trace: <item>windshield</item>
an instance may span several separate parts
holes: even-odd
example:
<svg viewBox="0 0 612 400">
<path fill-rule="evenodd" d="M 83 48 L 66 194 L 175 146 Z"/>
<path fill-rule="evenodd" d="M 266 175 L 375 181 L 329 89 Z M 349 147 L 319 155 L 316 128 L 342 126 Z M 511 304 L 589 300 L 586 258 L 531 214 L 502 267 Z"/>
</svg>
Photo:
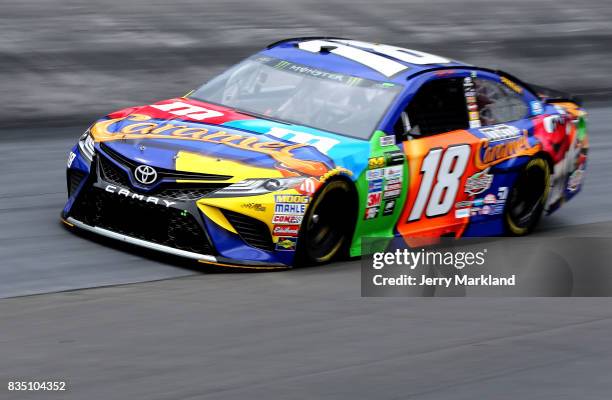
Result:
<svg viewBox="0 0 612 400">
<path fill-rule="evenodd" d="M 223 73 L 197 90 L 189 97 L 226 106 L 247 113 L 257 114 L 263 117 L 311 127 L 344 135 L 364 139 L 368 139 L 401 89 L 400 85 L 370 80 L 327 71 L 265 56 L 256 56 L 246 60 Z"/>
</svg>

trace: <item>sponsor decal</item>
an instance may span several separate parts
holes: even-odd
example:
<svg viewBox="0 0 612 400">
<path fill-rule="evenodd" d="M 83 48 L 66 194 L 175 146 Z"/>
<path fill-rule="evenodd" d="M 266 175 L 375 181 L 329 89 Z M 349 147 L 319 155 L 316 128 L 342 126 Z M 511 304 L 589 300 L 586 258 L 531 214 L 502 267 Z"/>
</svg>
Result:
<svg viewBox="0 0 612 400">
<path fill-rule="evenodd" d="M 273 228 L 273 235 L 276 236 L 284 236 L 297 237 L 299 233 L 300 225 L 275 225 Z"/>
<path fill-rule="evenodd" d="M 367 201 L 367 207 L 372 207 L 380 205 L 382 198 L 382 192 L 378 191 L 379 192 L 373 192 L 368 194 Z"/>
<path fill-rule="evenodd" d="M 275 203 L 275 215 L 303 215 L 306 211 L 307 204 L 293 203 Z"/>
<path fill-rule="evenodd" d="M 76 157 L 76 155 L 75 153 L 71 151 L 68 156 L 67 164 L 67 168 L 70 168 L 73 162 Z"/>
<path fill-rule="evenodd" d="M 517 93 L 521 94 L 523 92 L 523 88 L 514 82 L 507 78 L 503 76 L 500 79 L 501 82 Z"/>
<path fill-rule="evenodd" d="M 368 181 L 368 192 L 378 192 L 383 190 L 383 179 L 378 179 L 376 180 Z"/>
<path fill-rule="evenodd" d="M 393 214 L 395 208 L 396 200 L 389 200 L 385 202 L 385 203 L 383 211 L 383 216 L 387 216 Z"/>
<path fill-rule="evenodd" d="M 266 211 L 266 207 L 263 205 L 259 203 L 245 203 L 240 206 L 243 208 L 245 208 L 250 209 L 255 211 L 264 212 Z"/>
<path fill-rule="evenodd" d="M 400 182 L 396 182 L 392 183 L 387 183 L 385 190 L 401 190 L 402 186 Z"/>
<path fill-rule="evenodd" d="M 391 146 L 396 144 L 396 139 L 394 135 L 387 135 L 385 136 L 381 136 L 380 139 L 380 146 L 383 147 Z"/>
<path fill-rule="evenodd" d="M 500 202 L 505 202 L 505 201 L 507 198 L 509 192 L 509 188 L 507 187 L 499 187 L 497 197 Z"/>
<path fill-rule="evenodd" d="M 489 204 L 494 204 L 497 202 L 497 198 L 494 193 L 493 195 L 492 193 L 486 195 L 483 200 L 484 204 L 491 205 Z"/>
<path fill-rule="evenodd" d="M 402 151 L 398 150 L 397 151 L 393 151 L 387 152 L 385 154 L 386 165 L 389 166 L 397 165 L 401 165 L 404 163 L 405 157 Z"/>
<path fill-rule="evenodd" d="M 491 145 L 489 140 L 482 141 L 475 157 L 475 166 L 480 169 L 485 169 L 490 166 L 493 165 L 522 153 L 526 155 L 533 154 L 539 150 L 539 146 L 532 147 L 529 142 L 527 131 L 525 130 L 523 135 L 514 140 L 509 141 L 505 141 L 501 143 Z"/>
<path fill-rule="evenodd" d="M 272 223 L 274 224 L 283 225 L 298 225 L 302 223 L 303 217 L 302 215 L 274 215 L 272 219 Z"/>
<path fill-rule="evenodd" d="M 380 179 L 384 177 L 384 173 L 383 169 L 376 169 L 374 170 L 370 170 L 366 171 L 366 178 L 368 181 Z"/>
<path fill-rule="evenodd" d="M 278 251 L 295 251 L 297 242 L 297 238 L 293 237 L 280 237 L 276 245 L 275 249 Z"/>
<path fill-rule="evenodd" d="M 377 206 L 374 207 L 366 208 L 365 215 L 364 219 L 366 220 L 373 219 L 377 217 L 379 212 L 379 207 Z"/>
<path fill-rule="evenodd" d="M 488 215 L 490 214 L 492 210 L 491 206 L 487 205 L 486 205 L 484 206 L 483 206 L 480 212 L 483 215 Z"/>
<path fill-rule="evenodd" d="M 471 176 L 467 178 L 465 186 L 465 193 L 472 195 L 476 195 L 482 193 L 490 188 L 493 180 L 493 175 L 488 173 L 488 168 Z"/>
<path fill-rule="evenodd" d="M 151 196 L 147 196 L 140 194 L 132 192 L 130 190 L 113 185 L 107 184 L 104 190 L 109 193 L 115 194 L 129 198 L 139 200 L 148 203 L 159 205 L 163 205 L 167 208 L 177 203 L 165 199 L 161 199 L 157 197 Z"/>
<path fill-rule="evenodd" d="M 502 214 L 504 211 L 504 205 L 503 203 L 501 204 L 497 204 L 493 206 L 492 205 L 492 210 L 490 215 L 495 215 Z"/>
<path fill-rule="evenodd" d="M 205 107 L 198 106 L 178 101 L 171 103 L 150 105 L 150 107 L 163 111 L 168 112 L 173 115 L 190 117 L 189 118 L 201 121 L 209 118 L 220 117 L 224 115 L 222 112 L 205 108 Z"/>
<path fill-rule="evenodd" d="M 456 209 L 465 208 L 469 207 L 472 205 L 472 201 L 466 200 L 468 201 L 461 201 L 456 203 L 455 206 Z"/>
<path fill-rule="evenodd" d="M 539 101 L 531 101 L 530 103 L 530 107 L 533 115 L 541 115 L 543 112 L 543 106 L 541 102 Z"/>
<path fill-rule="evenodd" d="M 386 164 L 386 160 L 384 156 L 378 156 L 380 157 L 375 157 L 369 158 L 368 163 L 368 168 L 371 169 L 378 169 L 384 167 Z"/>
<path fill-rule="evenodd" d="M 314 147 L 324 154 L 327 154 L 333 147 L 339 143 L 339 140 L 311 134 L 306 132 L 294 131 L 285 128 L 277 127 L 272 127 L 267 133 L 267 134 L 283 140 L 289 141 L 289 142 L 302 144 Z"/>
<path fill-rule="evenodd" d="M 515 139 L 521 136 L 522 134 L 521 130 L 515 127 L 510 125 L 501 124 L 490 127 L 482 128 L 481 127 L 480 131 L 489 141 L 493 142 L 503 140 L 511 139 Z"/>
<path fill-rule="evenodd" d="M 126 117 L 98 121 L 91 129 L 92 135 L 99 141 L 138 139 L 168 139 L 197 141 L 211 143 L 267 155 L 276 161 L 285 169 L 296 171 L 313 176 L 322 176 L 330 171 L 323 162 L 295 158 L 292 151 L 309 145 L 303 143 L 289 144 L 285 142 L 271 140 L 266 136 L 262 135 L 256 136 L 221 130 L 183 125 L 169 121 L 162 121 L 154 119 L 150 116 L 141 114 L 132 114 Z M 121 121 L 121 129 L 111 132 L 109 128 Z"/>
<path fill-rule="evenodd" d="M 403 171 L 403 166 L 392 166 L 384 168 L 384 175 L 386 179 L 397 179 L 402 177 Z"/>
<path fill-rule="evenodd" d="M 285 194 L 281 194 L 279 195 L 275 195 L 275 202 L 280 203 L 293 203 L 306 204 L 310 202 L 310 198 L 309 196 L 301 195 Z"/>
<path fill-rule="evenodd" d="M 319 184 L 319 182 L 313 178 L 309 178 L 302 182 L 297 189 L 300 192 L 304 194 L 311 195 L 315 193 L 317 188 Z"/>
<path fill-rule="evenodd" d="M 482 125 L 480 121 L 479 120 L 475 120 L 473 121 L 469 121 L 469 127 L 473 129 L 478 128 L 480 128 Z"/>
<path fill-rule="evenodd" d="M 455 210 L 455 218 L 466 218 L 470 216 L 470 208 L 461 208 L 463 209 L 459 209 Z"/>
<path fill-rule="evenodd" d="M 479 112 L 477 111 L 470 111 L 468 115 L 469 115 L 469 120 L 473 121 L 475 120 L 479 120 Z"/>
<path fill-rule="evenodd" d="M 392 190 L 386 190 L 383 195 L 383 197 L 386 201 L 386 199 L 395 198 L 399 197 L 401 193 L 401 189 L 396 189 Z"/>
<path fill-rule="evenodd" d="M 385 181 L 387 186 L 398 184 L 402 185 L 402 180 L 399 178 L 393 178 L 389 179 L 386 179 Z"/>
</svg>

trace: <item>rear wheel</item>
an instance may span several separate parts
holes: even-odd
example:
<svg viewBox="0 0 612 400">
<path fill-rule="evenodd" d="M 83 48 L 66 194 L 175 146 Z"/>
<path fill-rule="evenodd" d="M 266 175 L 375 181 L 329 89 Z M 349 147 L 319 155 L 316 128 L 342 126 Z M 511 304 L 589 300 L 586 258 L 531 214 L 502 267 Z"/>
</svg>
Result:
<svg viewBox="0 0 612 400">
<path fill-rule="evenodd" d="M 306 265 L 321 264 L 329 261 L 336 257 L 345 255 L 350 243 L 354 220 L 354 207 L 352 203 L 352 188 L 349 183 L 341 180 L 336 180 L 329 183 L 315 196 L 306 213 L 301 227 L 296 258 L 296 265 Z"/>
<path fill-rule="evenodd" d="M 537 157 L 530 160 L 519 174 L 507 200 L 504 215 L 504 219 L 507 232 L 512 235 L 519 236 L 525 235 L 531 232 L 537 224 L 543 212 L 548 194 L 550 183 L 550 168 L 548 162 L 542 158 Z"/>
</svg>

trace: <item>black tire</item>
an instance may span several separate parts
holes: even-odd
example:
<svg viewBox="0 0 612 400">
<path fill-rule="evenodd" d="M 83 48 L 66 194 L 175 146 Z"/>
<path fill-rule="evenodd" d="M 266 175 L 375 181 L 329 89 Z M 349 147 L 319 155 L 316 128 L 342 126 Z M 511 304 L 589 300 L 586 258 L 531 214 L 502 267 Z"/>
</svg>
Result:
<svg viewBox="0 0 612 400">
<path fill-rule="evenodd" d="M 506 232 L 513 236 L 522 236 L 528 234 L 533 231 L 540 219 L 544 210 L 550 186 L 550 177 L 551 173 L 549 163 L 544 159 L 540 157 L 534 157 L 524 167 L 519 174 L 506 202 L 504 213 L 504 219 Z"/>
<path fill-rule="evenodd" d="M 336 258 L 346 256 L 348 252 L 354 225 L 355 213 L 353 189 L 350 183 L 343 180 L 333 180 L 324 186 L 316 195 L 312 201 L 306 213 L 300 231 L 296 259 L 296 266 L 316 265 L 326 263 Z"/>
</svg>

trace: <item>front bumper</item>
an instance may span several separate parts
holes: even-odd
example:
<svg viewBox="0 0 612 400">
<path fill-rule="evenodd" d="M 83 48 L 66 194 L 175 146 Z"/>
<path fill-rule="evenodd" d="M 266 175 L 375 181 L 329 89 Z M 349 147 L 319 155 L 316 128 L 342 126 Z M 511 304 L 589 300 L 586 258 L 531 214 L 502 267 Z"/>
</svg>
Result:
<svg viewBox="0 0 612 400">
<path fill-rule="evenodd" d="M 286 269 L 292 264 L 294 251 L 277 251 L 274 246 L 276 238 L 270 237 L 270 229 L 262 220 L 268 220 L 257 211 L 250 215 L 244 211 L 251 211 L 242 204 L 250 199 L 243 197 L 238 205 L 233 199 L 227 199 L 220 204 L 218 199 L 211 199 L 196 192 L 197 199 L 193 199 L 193 189 L 186 188 L 185 181 L 176 181 L 172 188 L 160 187 L 148 192 L 132 183 L 129 168 L 125 168 L 103 152 L 99 151 L 91 166 L 85 163 L 75 147 L 76 159 L 68 169 L 68 183 L 69 199 L 62 213 L 62 220 L 68 227 L 86 231 L 134 245 L 197 261 L 201 263 L 244 269 Z M 267 205 L 268 209 L 272 209 L 274 205 Z M 197 190 L 209 190 L 205 187 Z"/>
<path fill-rule="evenodd" d="M 61 221 L 70 228 L 74 228 L 97 234 L 98 235 L 148 249 L 180 257 L 194 260 L 201 263 L 233 268 L 261 270 L 278 270 L 287 269 L 288 267 L 282 264 L 260 263 L 256 262 L 244 263 L 234 260 L 182 250 L 118 233 L 113 231 L 95 226 L 88 225 L 69 216 L 67 219 L 61 218 Z"/>
</svg>

